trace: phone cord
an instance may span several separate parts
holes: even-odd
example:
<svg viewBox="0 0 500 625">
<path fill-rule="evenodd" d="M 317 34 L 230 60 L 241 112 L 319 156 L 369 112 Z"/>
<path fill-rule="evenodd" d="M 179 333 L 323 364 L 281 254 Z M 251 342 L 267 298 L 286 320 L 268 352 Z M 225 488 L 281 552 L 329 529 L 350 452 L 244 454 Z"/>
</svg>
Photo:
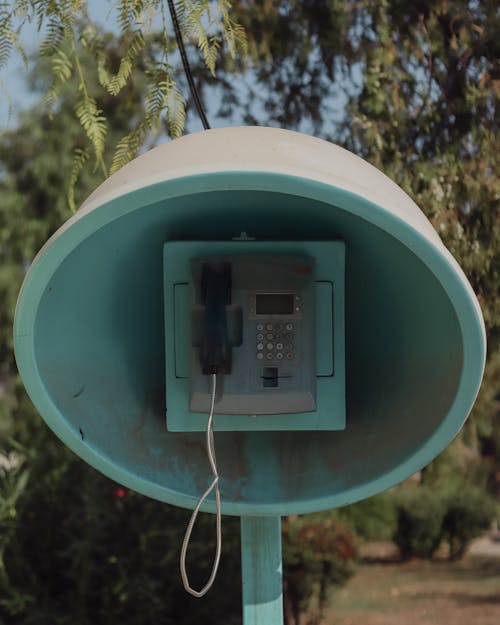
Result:
<svg viewBox="0 0 500 625">
<path fill-rule="evenodd" d="M 216 374 L 211 374 L 212 389 L 211 392 L 211 403 L 209 416 L 206 431 L 206 439 L 207 453 L 210 464 L 213 477 L 214 478 L 211 484 L 201 497 L 193 511 L 187 527 L 181 550 L 180 561 L 180 571 L 183 584 L 186 591 L 192 595 L 199 598 L 205 595 L 212 586 L 216 576 L 220 560 L 221 554 L 222 535 L 221 530 L 221 506 L 219 484 L 219 476 L 217 470 L 213 430 L 213 418 L 216 390 Z M 216 551 L 211 574 L 206 584 L 201 590 L 197 591 L 190 586 L 186 569 L 186 558 L 187 550 L 190 540 L 192 531 L 201 506 L 206 498 L 215 488 L 216 518 Z"/>
</svg>

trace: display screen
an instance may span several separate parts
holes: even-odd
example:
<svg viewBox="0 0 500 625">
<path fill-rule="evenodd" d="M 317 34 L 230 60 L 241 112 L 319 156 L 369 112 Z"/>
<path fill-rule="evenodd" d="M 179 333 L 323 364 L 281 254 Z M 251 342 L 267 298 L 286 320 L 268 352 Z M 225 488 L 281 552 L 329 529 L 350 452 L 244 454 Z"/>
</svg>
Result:
<svg viewBox="0 0 500 625">
<path fill-rule="evenodd" d="M 256 294 L 256 315 L 282 314 L 280 315 L 291 314 L 294 312 L 294 294 L 286 294 L 274 293 L 272 294 Z"/>
</svg>

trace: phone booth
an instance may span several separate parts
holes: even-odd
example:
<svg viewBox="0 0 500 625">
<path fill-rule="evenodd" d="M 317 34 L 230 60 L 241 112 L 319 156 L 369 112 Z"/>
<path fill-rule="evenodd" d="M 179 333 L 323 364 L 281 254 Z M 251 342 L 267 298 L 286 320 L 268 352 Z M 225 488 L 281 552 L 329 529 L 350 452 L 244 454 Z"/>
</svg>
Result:
<svg viewBox="0 0 500 625">
<path fill-rule="evenodd" d="M 110 478 L 150 497 L 193 510 L 211 482 L 211 445 L 217 450 L 221 513 L 241 516 L 244 625 L 282 623 L 280 517 L 344 506 L 392 487 L 429 463 L 457 434 L 473 405 L 484 370 L 485 330 L 478 302 L 466 278 L 422 212 L 404 192 L 376 168 L 337 146 L 305 135 L 277 129 L 244 127 L 210 130 L 171 141 L 137 158 L 102 184 L 46 244 L 32 264 L 19 297 L 15 325 L 16 357 L 27 391 L 46 423 L 74 452 Z M 215 513 L 218 494 L 207 496 L 200 509 Z M 213 420 L 213 436 L 205 434 L 208 412 Z"/>
</svg>

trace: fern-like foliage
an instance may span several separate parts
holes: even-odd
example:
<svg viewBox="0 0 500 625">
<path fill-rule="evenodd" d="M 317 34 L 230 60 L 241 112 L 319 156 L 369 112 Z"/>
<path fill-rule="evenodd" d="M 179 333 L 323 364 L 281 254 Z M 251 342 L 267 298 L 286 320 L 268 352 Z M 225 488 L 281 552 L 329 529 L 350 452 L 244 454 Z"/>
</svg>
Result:
<svg viewBox="0 0 500 625">
<path fill-rule="evenodd" d="M 181 136 L 184 130 L 186 115 L 186 104 L 184 98 L 177 85 L 175 83 L 170 85 L 166 95 L 166 108 L 167 116 L 166 116 L 168 128 L 171 135 L 174 138 Z"/>
<path fill-rule="evenodd" d="M 206 66 L 214 76 L 219 48 L 224 40 L 226 43 L 230 54 L 233 58 L 240 49 L 243 54 L 247 54 L 247 42 L 244 29 L 231 18 L 230 14 L 231 2 L 227 0 L 218 0 L 215 4 L 209 0 L 183 0 L 178 3 L 183 30 L 187 38 L 194 40 L 201 52 Z"/>
<path fill-rule="evenodd" d="M 147 128 L 145 123 L 141 122 L 136 129 L 121 139 L 117 144 L 114 154 L 112 164 L 110 170 L 111 175 L 120 169 L 135 157 L 142 143 L 147 132 Z"/>
<path fill-rule="evenodd" d="M 145 106 L 146 114 L 137 127 L 117 143 L 110 171 L 111 174 L 117 171 L 135 157 L 148 133 L 158 128 L 161 123 L 163 113 L 165 112 L 167 125 L 170 135 L 174 138 L 180 136 L 184 129 L 186 114 L 186 103 L 177 85 L 170 77 L 172 71 L 167 64 L 160 64 L 149 69 L 147 73 L 148 83 Z"/>
<path fill-rule="evenodd" d="M 71 78 L 73 66 L 71 61 L 64 50 L 58 49 L 57 51 L 51 59 L 51 67 L 53 79 L 52 84 L 45 97 L 45 100 L 50 109 L 55 104 L 58 98 L 61 86 L 68 80 Z"/>
<path fill-rule="evenodd" d="M 39 49 L 39 55 L 48 59 L 53 79 L 46 93 L 46 103 L 55 116 L 62 86 L 72 84 L 78 96 L 74 112 L 82 127 L 82 139 L 74 154 L 74 161 L 68 188 L 68 202 L 73 211 L 75 207 L 75 187 L 82 171 L 91 161 L 107 175 L 106 160 L 111 162 L 110 172 L 114 172 L 136 156 L 145 141 L 165 124 L 171 137 L 179 137 L 184 130 L 186 115 L 186 102 L 176 82 L 177 69 L 169 62 L 169 54 L 175 42 L 173 30 L 165 15 L 165 0 L 115 0 L 114 6 L 120 31 L 119 42 L 124 51 L 116 60 L 116 41 L 111 44 L 109 34 L 105 36 L 89 19 L 85 0 L 0 0 L 0 69 L 6 65 L 13 51 L 18 50 L 27 65 L 27 58 L 19 36 L 26 23 L 34 24 L 45 33 Z M 224 44 L 232 56 L 239 51 L 245 53 L 246 40 L 244 31 L 231 17 L 231 0 L 177 0 L 176 4 L 183 34 L 187 44 L 194 44 L 199 50 L 208 70 L 214 76 L 219 52 Z M 116 142 L 113 153 L 103 102 L 110 97 L 119 97 L 139 67 L 144 71 L 147 81 L 143 99 L 143 112 L 141 117 L 131 120 L 129 132 Z M 81 57 L 91 55 L 95 62 L 95 71 L 89 77 Z M 161 31 L 157 33 L 158 16 L 161 21 Z"/>
<path fill-rule="evenodd" d="M 234 58 L 239 50 L 245 57 L 248 52 L 246 35 L 243 27 L 234 20 L 232 19 L 230 11 L 231 7 L 231 2 L 228 0 L 218 0 L 218 5 L 221 17 L 222 29 L 222 35 L 227 44 L 230 55 Z"/>
<path fill-rule="evenodd" d="M 111 74 L 106 67 L 106 55 L 102 48 L 97 57 L 97 70 L 100 83 L 111 95 L 116 96 L 126 84 L 131 75 L 137 60 L 140 56 L 145 44 L 145 40 L 142 31 L 136 30 L 133 34 L 125 54 L 122 58 L 120 62 L 119 68 L 116 74 Z"/>
<path fill-rule="evenodd" d="M 98 108 L 95 99 L 87 93 L 83 93 L 76 105 L 75 110 L 76 115 L 80 122 L 94 150 L 96 162 L 100 162 L 103 157 L 105 146 L 105 141 L 107 129 L 106 119 L 102 114 L 102 110 Z"/>
<path fill-rule="evenodd" d="M 213 17 L 210 10 L 210 2 L 206 0 L 195 3 L 185 3 L 184 9 L 182 13 L 182 24 L 184 31 L 188 37 L 196 42 L 203 56 L 206 65 L 210 72 L 215 76 L 215 64 L 217 56 L 217 50 L 220 45 L 220 37 L 213 35 L 211 37 L 208 31 L 213 28 Z"/>
<path fill-rule="evenodd" d="M 156 10 L 158 2 L 150 2 L 142 0 L 120 0 L 118 7 L 118 23 L 123 34 L 133 29 L 134 25 L 142 22 L 146 13 L 150 12 L 152 8 Z"/>
<path fill-rule="evenodd" d="M 72 212 L 76 212 L 75 195 L 75 188 L 81 172 L 86 162 L 88 161 L 90 156 L 88 148 L 84 149 L 76 148 L 74 152 L 74 156 L 67 194 L 68 204 Z"/>
<path fill-rule="evenodd" d="M 46 104 L 51 110 L 56 103 L 62 86 L 71 77 L 73 68 L 73 60 L 68 57 L 67 52 L 70 43 L 73 39 L 73 29 L 77 16 L 70 0 L 64 0 L 60 2 L 48 2 L 44 4 L 37 2 L 33 3 L 40 29 L 45 22 L 45 35 L 39 50 L 40 55 L 50 60 L 52 75 L 52 83 L 45 97 Z"/>
<path fill-rule="evenodd" d="M 68 24 L 64 23 L 59 16 L 51 16 L 46 28 L 46 34 L 40 46 L 40 56 L 50 57 L 58 53 L 61 48 L 64 39 L 70 35 L 71 31 Z"/>
<path fill-rule="evenodd" d="M 177 137 L 181 135 L 183 131 L 185 122 L 185 113 L 186 103 L 175 82 L 172 78 L 172 69 L 165 63 L 159 65 L 147 71 L 148 83 L 148 89 L 146 95 L 146 112 L 145 121 L 148 128 L 152 130 L 160 124 L 162 112 L 166 111 L 167 117 L 167 123 L 172 137 Z"/>
<path fill-rule="evenodd" d="M 6 65 L 12 50 L 12 18 L 6 2 L 0 3 L 0 68 Z"/>
</svg>

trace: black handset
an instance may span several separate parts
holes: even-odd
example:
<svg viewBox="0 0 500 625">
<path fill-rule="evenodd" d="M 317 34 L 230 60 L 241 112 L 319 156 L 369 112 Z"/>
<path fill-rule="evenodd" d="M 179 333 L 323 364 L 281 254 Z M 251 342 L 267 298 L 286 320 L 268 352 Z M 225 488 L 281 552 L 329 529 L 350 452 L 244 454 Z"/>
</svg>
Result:
<svg viewBox="0 0 500 625">
<path fill-rule="evenodd" d="M 231 303 L 231 265 L 227 262 L 208 262 L 203 265 L 201 280 L 202 302 L 204 307 L 203 326 L 200 349 L 200 363 L 204 374 L 229 374 L 231 370 L 231 347 L 229 341 L 226 307 Z"/>
</svg>

